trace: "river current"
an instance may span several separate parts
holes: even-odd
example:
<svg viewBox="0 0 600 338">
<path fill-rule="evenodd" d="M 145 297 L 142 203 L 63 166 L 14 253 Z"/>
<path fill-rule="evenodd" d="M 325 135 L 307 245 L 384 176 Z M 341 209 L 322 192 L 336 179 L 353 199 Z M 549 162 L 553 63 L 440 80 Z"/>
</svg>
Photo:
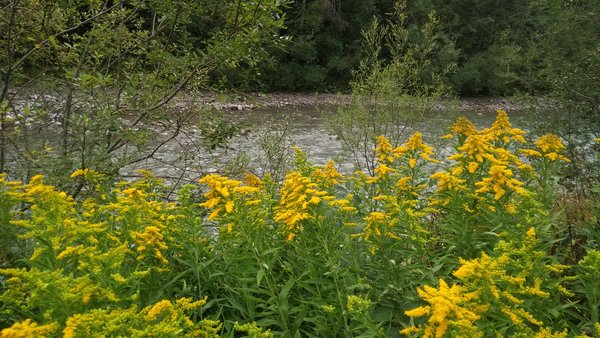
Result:
<svg viewBox="0 0 600 338">
<path fill-rule="evenodd" d="M 336 111 L 336 106 L 318 106 L 306 105 L 293 107 L 259 108 L 226 111 L 222 116 L 238 126 L 244 131 L 231 139 L 226 147 L 209 151 L 198 142 L 200 130 L 192 126 L 186 128 L 179 135 L 160 147 L 152 157 L 125 167 L 121 172 L 125 177 L 135 178 L 137 169 L 145 169 L 153 171 L 155 175 L 166 180 L 170 184 L 180 185 L 184 183 L 194 182 L 207 173 L 217 172 L 222 174 L 233 175 L 251 171 L 259 176 L 269 172 L 277 176 L 289 169 L 289 163 L 293 153 L 292 147 L 297 147 L 307 154 L 309 160 L 318 165 L 323 165 L 333 159 L 341 172 L 349 172 L 358 169 L 344 151 L 342 145 L 327 127 L 326 116 Z M 459 116 L 465 116 L 480 128 L 490 126 L 496 115 L 493 109 L 488 111 L 461 111 L 451 114 L 438 111 L 430 113 L 413 130 L 422 132 L 425 142 L 434 145 L 439 158 L 449 151 L 440 137 L 448 133 L 450 125 Z M 520 126 L 524 115 L 514 112 L 508 112 L 514 126 Z M 169 135 L 158 132 L 157 136 L 165 138 Z"/>
</svg>

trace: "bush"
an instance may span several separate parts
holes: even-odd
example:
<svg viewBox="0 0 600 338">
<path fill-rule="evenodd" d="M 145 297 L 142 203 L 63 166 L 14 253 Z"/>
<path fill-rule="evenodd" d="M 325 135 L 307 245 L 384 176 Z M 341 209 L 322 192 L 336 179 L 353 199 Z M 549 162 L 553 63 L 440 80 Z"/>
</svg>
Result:
<svg viewBox="0 0 600 338">
<path fill-rule="evenodd" d="M 598 250 L 590 250 L 578 266 L 563 265 L 564 237 L 557 237 L 560 220 L 551 213 L 557 187 L 552 177 L 565 160 L 561 139 L 548 133 L 528 145 L 523 131 L 512 127 L 506 114 L 500 110 L 493 126 L 479 131 L 467 119 L 459 119 L 445 137 L 451 140 L 454 152 L 448 159 L 436 159 L 433 149 L 416 132 L 401 146 L 393 147 L 385 137 L 376 138 L 374 173 L 339 174 L 332 162 L 322 167 L 313 166 L 299 153 L 293 167 L 281 183 L 248 175 L 242 182 L 212 173 L 199 181 L 203 186 L 189 185 L 180 190 L 178 202 L 166 202 L 164 186 L 147 171 L 141 181 L 109 185 L 103 176 L 90 170 L 77 170 L 72 176 L 85 182 L 84 192 L 77 201 L 43 182 L 42 176 L 35 176 L 27 185 L 1 180 L 2 227 L 12 229 L 11 245 L 2 244 L 2 258 L 15 247 L 25 248 L 19 255 L 23 265 L 5 259 L 0 275 L 1 336 L 86 336 L 109 335 L 144 336 L 150 332 L 163 336 L 246 336 L 392 337 L 401 335 L 553 337 L 598 333 L 598 294 L 593 282 L 599 278 Z"/>
</svg>

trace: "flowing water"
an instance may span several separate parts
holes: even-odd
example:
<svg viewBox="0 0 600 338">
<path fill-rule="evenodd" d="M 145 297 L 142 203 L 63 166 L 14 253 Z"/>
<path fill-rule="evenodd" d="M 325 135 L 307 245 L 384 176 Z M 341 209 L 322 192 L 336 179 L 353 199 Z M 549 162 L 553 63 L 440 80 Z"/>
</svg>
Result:
<svg viewBox="0 0 600 338">
<path fill-rule="evenodd" d="M 319 165 L 323 165 L 334 158 L 340 170 L 346 172 L 353 171 L 355 167 L 343 150 L 341 144 L 327 128 L 326 115 L 336 111 L 336 106 L 305 106 L 269 108 L 257 108 L 239 111 L 230 111 L 225 114 L 227 119 L 242 126 L 246 131 L 241 135 L 233 137 L 229 142 L 228 147 L 209 152 L 197 143 L 197 137 L 201 132 L 192 126 L 173 140 L 163 145 L 151 158 L 126 167 L 120 172 L 126 176 L 134 176 L 137 169 L 150 169 L 159 177 L 165 178 L 168 182 L 178 184 L 195 181 L 205 173 L 218 172 L 226 174 L 245 172 L 253 172 L 259 175 L 272 171 L 281 171 L 286 169 L 284 162 L 279 165 L 272 163 L 279 153 L 284 152 L 283 157 L 289 161 L 292 146 L 298 147 L 307 154 L 309 160 Z M 424 142 L 435 145 L 441 157 L 445 154 L 444 147 L 440 140 L 440 136 L 448 133 L 448 129 L 457 116 L 465 116 L 480 128 L 490 126 L 496 115 L 493 109 L 488 111 L 460 111 L 456 114 L 446 114 L 442 112 L 433 112 L 414 128 L 424 134 Z M 514 126 L 521 126 L 524 115 L 512 111 L 509 115 Z M 270 157 L 266 151 L 271 151 Z"/>
</svg>

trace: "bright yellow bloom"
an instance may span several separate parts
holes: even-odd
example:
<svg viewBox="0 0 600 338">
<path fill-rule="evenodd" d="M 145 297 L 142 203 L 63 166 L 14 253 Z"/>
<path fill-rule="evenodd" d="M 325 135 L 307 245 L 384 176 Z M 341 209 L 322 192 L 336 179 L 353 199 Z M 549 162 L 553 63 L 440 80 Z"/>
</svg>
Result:
<svg viewBox="0 0 600 338">
<path fill-rule="evenodd" d="M 87 174 L 88 169 L 87 168 L 85 169 L 79 169 L 73 172 L 70 176 L 70 178 L 76 178 L 81 176 L 85 176 L 86 172 Z"/>
<path fill-rule="evenodd" d="M 380 164 L 374 169 L 374 173 L 377 174 L 378 178 L 382 179 L 384 178 L 391 173 L 393 173 L 397 171 L 385 164 Z"/>
<path fill-rule="evenodd" d="M 476 161 L 481 163 L 487 156 L 487 154 L 492 148 L 490 144 L 485 137 L 477 134 L 473 134 L 468 137 L 465 142 L 462 146 L 458 148 L 459 151 L 467 155 L 472 159 L 475 159 Z"/>
<path fill-rule="evenodd" d="M 448 329 L 449 322 L 455 320 L 464 320 L 471 322 L 478 320 L 480 316 L 468 308 L 468 303 L 472 300 L 478 297 L 477 293 L 466 293 L 464 289 L 460 286 L 455 284 L 450 287 L 444 280 L 440 279 L 438 289 L 427 286 L 416 290 L 421 298 L 430 304 L 427 306 L 423 306 L 404 312 L 408 317 L 418 317 L 427 315 L 431 315 L 424 328 L 423 337 L 443 337 Z"/>
<path fill-rule="evenodd" d="M 569 159 L 562 155 L 564 150 L 566 147 L 562 142 L 559 137 L 553 134 L 546 134 L 538 138 L 535 142 L 536 146 L 541 152 L 543 157 L 549 158 L 552 161 L 560 160 L 566 162 L 570 162 Z"/>
<path fill-rule="evenodd" d="M 526 141 L 523 136 L 525 133 L 524 131 L 517 128 L 513 128 L 509 120 L 508 116 L 504 110 L 496 110 L 497 115 L 496 119 L 491 128 L 485 129 L 481 131 L 481 134 L 484 135 L 491 140 L 501 140 L 505 143 L 510 143 L 511 139 L 519 142 L 524 144 Z"/>
<path fill-rule="evenodd" d="M 561 332 L 554 332 L 549 328 L 543 328 L 533 337 L 536 338 L 564 338 L 568 337 L 568 333 L 567 329 L 566 329 Z"/>
<path fill-rule="evenodd" d="M 519 151 L 524 155 L 528 157 L 542 157 L 542 154 L 538 151 L 531 149 L 523 149 Z"/>
<path fill-rule="evenodd" d="M 411 181 L 413 178 L 409 176 L 406 176 L 399 178 L 397 182 L 396 183 L 396 187 L 398 190 L 399 191 L 410 190 L 411 188 L 411 184 L 410 186 Z"/>
<path fill-rule="evenodd" d="M 87 168 L 84 169 L 79 169 L 74 171 L 70 176 L 70 178 L 84 177 L 85 178 L 100 178 L 104 176 L 95 170 Z"/>
<path fill-rule="evenodd" d="M 0 337 L 5 338 L 19 338 L 40 337 L 44 337 L 54 332 L 58 329 L 58 325 L 54 323 L 43 325 L 39 325 L 30 319 L 27 319 L 21 322 L 15 323 L 10 327 L 0 330 Z"/>
<path fill-rule="evenodd" d="M 190 298 L 184 297 L 176 300 L 177 307 L 178 307 L 183 310 L 190 310 L 195 309 L 206 304 L 207 300 L 207 296 L 202 299 L 195 301 L 194 301 Z"/>
<path fill-rule="evenodd" d="M 422 141 L 422 134 L 419 132 L 415 132 L 409 139 L 405 145 L 406 149 L 409 151 L 417 150 L 427 155 L 433 155 L 433 148 Z"/>
<path fill-rule="evenodd" d="M 148 311 L 146 315 L 146 320 L 149 321 L 153 321 L 158 318 L 161 314 L 165 313 L 166 314 L 170 314 L 174 311 L 173 304 L 168 300 L 161 300 L 153 305 Z"/>
<path fill-rule="evenodd" d="M 390 142 L 385 136 L 381 135 L 376 138 L 376 146 L 375 150 L 376 158 L 379 163 L 386 163 L 390 164 L 394 162 L 395 156 L 391 153 L 393 152 L 393 148 Z"/>
<path fill-rule="evenodd" d="M 384 236 L 395 239 L 399 239 L 396 235 L 392 233 L 390 229 L 389 216 L 383 212 L 375 211 L 368 214 L 370 215 L 364 218 L 366 222 L 361 232 L 355 236 L 360 236 L 367 240 L 373 235 L 378 236 Z M 374 251 L 375 247 L 373 247 L 372 252 Z"/>
<path fill-rule="evenodd" d="M 416 159 L 412 158 L 410 158 L 408 163 L 410 168 L 413 169 L 415 167 L 416 163 Z"/>
<path fill-rule="evenodd" d="M 238 203 L 236 201 L 242 200 L 241 205 L 249 205 L 246 200 L 260 191 L 259 187 L 263 184 L 256 176 L 249 174 L 246 178 L 248 185 L 242 185 L 242 181 L 233 180 L 217 174 L 209 174 L 201 179 L 199 182 L 207 185 L 210 189 L 203 195 L 208 199 L 199 205 L 212 211 L 208 218 L 210 220 L 216 220 L 228 214 L 231 214 Z"/>
<path fill-rule="evenodd" d="M 477 133 L 477 130 L 475 126 L 469 120 L 464 117 L 459 117 L 457 121 L 450 128 L 453 134 L 460 134 L 465 136 L 469 136 Z"/>
<path fill-rule="evenodd" d="M 149 226 L 145 228 L 143 233 L 133 231 L 131 232 L 135 237 L 137 245 L 138 243 L 137 251 L 140 255 L 138 257 L 138 261 L 146 257 L 145 252 L 150 248 L 153 252 L 155 257 L 165 264 L 169 263 L 168 262 L 161 252 L 169 248 L 164 241 L 164 237 L 161 232 L 161 229 L 155 226 Z"/>
<path fill-rule="evenodd" d="M 245 183 L 246 181 L 247 186 L 260 188 L 263 184 L 263 182 L 255 175 L 251 173 L 248 173 L 245 178 Z"/>
<path fill-rule="evenodd" d="M 467 166 L 467 170 L 472 174 L 475 173 L 475 172 L 479 166 L 478 162 L 469 162 Z"/>
<path fill-rule="evenodd" d="M 310 209 L 312 205 L 317 205 L 328 196 L 326 191 L 318 190 L 318 185 L 311 181 L 310 177 L 304 177 L 298 172 L 294 171 L 287 175 L 280 190 L 280 202 L 275 208 L 275 213 L 274 220 L 285 224 L 288 232 L 287 239 L 293 239 L 296 233 L 302 229 L 297 225 L 300 221 L 308 219 L 312 217 L 312 213 Z"/>
<path fill-rule="evenodd" d="M 494 198 L 498 200 L 507 193 L 507 189 L 513 191 L 518 194 L 523 194 L 526 190 L 522 187 L 525 183 L 513 178 L 513 174 L 511 170 L 501 165 L 495 165 L 490 168 L 488 174 L 491 176 L 483 178 L 481 182 L 476 182 L 475 185 L 481 187 L 475 193 L 486 193 L 491 191 L 494 192 Z"/>
<path fill-rule="evenodd" d="M 562 142 L 559 137 L 553 134 L 546 134 L 538 138 L 535 142 L 536 146 L 544 153 L 553 152 L 560 152 L 566 148 Z"/>
<path fill-rule="evenodd" d="M 459 189 L 463 187 L 463 185 L 466 181 L 458 178 L 448 173 L 444 172 L 437 172 L 430 176 L 431 178 L 437 180 L 437 185 L 438 191 L 454 190 Z"/>
<path fill-rule="evenodd" d="M 333 186 L 344 182 L 344 177 L 335 167 L 334 161 L 329 161 L 324 168 L 316 168 L 311 177 L 317 184 L 326 188 L 329 188 Z"/>
</svg>

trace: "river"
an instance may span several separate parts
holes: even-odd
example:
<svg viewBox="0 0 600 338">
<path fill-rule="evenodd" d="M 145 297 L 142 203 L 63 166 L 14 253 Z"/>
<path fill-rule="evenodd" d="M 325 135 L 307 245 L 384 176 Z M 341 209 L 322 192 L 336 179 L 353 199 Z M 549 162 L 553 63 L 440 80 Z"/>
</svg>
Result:
<svg viewBox="0 0 600 338">
<path fill-rule="evenodd" d="M 280 177 L 288 169 L 293 146 L 298 147 L 307 154 L 308 159 L 318 165 L 323 165 L 333 158 L 342 172 L 352 172 L 356 167 L 342 149 L 342 145 L 328 129 L 326 121 L 327 115 L 336 111 L 336 105 L 300 105 L 293 106 L 255 108 L 239 110 L 235 109 L 229 110 L 223 114 L 224 118 L 240 126 L 244 132 L 232 138 L 226 147 L 209 152 L 199 143 L 201 131 L 195 127 L 187 127 L 175 138 L 161 146 L 152 157 L 128 166 L 121 170 L 121 174 L 126 177 L 135 178 L 137 169 L 149 169 L 157 176 L 166 180 L 170 184 L 179 185 L 190 182 L 194 182 L 207 173 L 216 172 L 229 175 L 252 172 L 260 176 L 268 172 Z M 444 156 L 448 150 L 441 141 L 440 136 L 448 133 L 448 129 L 457 116 L 465 116 L 479 127 L 489 127 L 495 118 L 495 108 L 505 108 L 500 105 L 493 107 L 478 106 L 459 109 L 451 115 L 440 110 L 430 113 L 414 129 L 423 133 L 425 142 L 436 146 L 438 157 Z M 522 126 L 524 118 L 522 113 L 511 111 L 509 115 L 514 126 Z M 167 138 L 169 133 L 158 134 L 159 138 Z"/>
</svg>

